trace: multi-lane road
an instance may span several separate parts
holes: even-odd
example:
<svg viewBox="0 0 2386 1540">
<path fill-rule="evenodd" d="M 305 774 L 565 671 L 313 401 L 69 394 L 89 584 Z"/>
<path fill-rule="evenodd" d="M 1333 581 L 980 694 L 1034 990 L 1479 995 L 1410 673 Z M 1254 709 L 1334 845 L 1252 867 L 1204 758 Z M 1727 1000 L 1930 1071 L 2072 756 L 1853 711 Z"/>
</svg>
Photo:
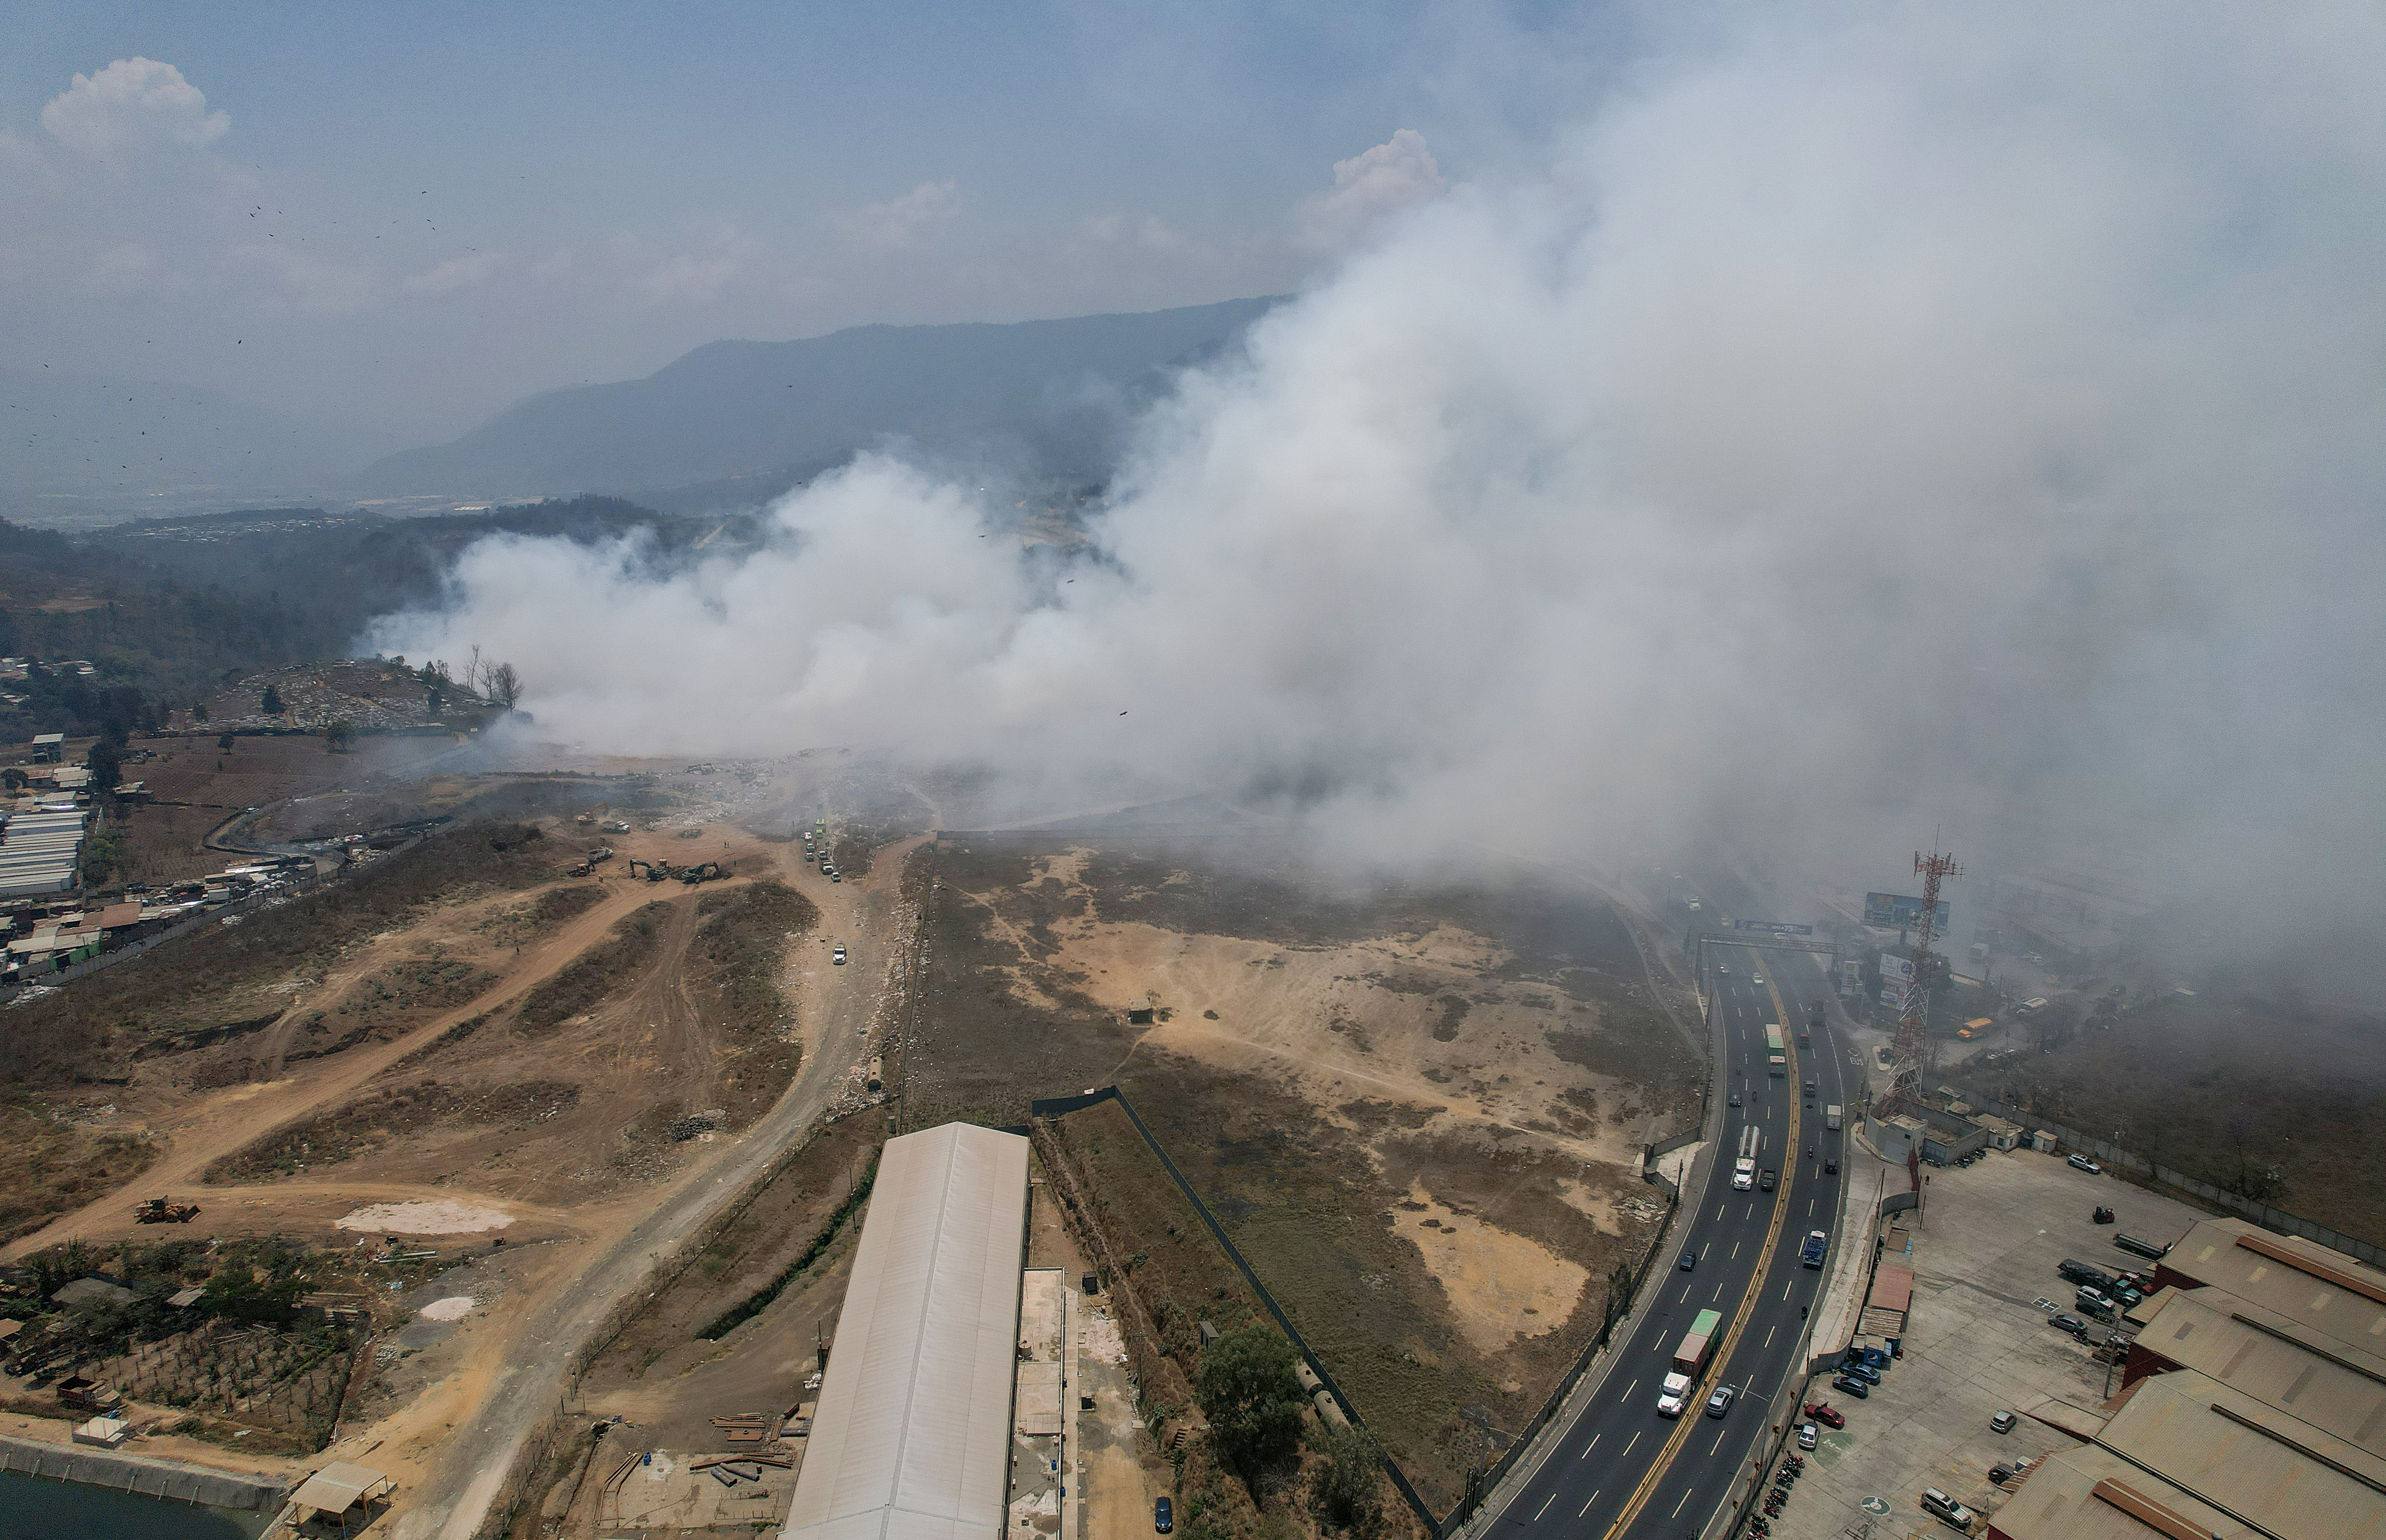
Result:
<svg viewBox="0 0 2386 1540">
<path fill-rule="evenodd" d="M 1806 1311 L 1817 1304 L 1837 1252 L 1842 1175 L 1825 1174 L 1825 1160 L 1839 1157 L 1847 1133 L 1825 1129 L 1825 1108 L 1849 1102 L 1836 1035 L 1825 1024 L 1802 1049 L 1797 1037 L 1809 1001 L 1827 997 L 1828 982 L 1821 966 L 1806 955 L 1709 943 L 1707 987 L 1721 1016 L 1723 1052 L 1715 1093 L 1739 1101 L 1727 1107 L 1702 1192 L 1685 1192 L 1675 1234 L 1637 1304 L 1629 1333 L 1594 1394 L 1577 1404 L 1572 1424 L 1552 1424 L 1545 1456 L 1476 1534 L 1488 1540 L 1503 1540 L 1520 1531 L 1586 1540 L 1700 1535 L 1738 1484 L 1741 1493 L 1766 1427 L 1768 1405 L 1797 1363 Z M 1657 1412 L 1660 1384 L 1695 1315 L 1709 1308 L 1721 1312 L 1724 1334 L 1691 1405 L 1677 1421 Z M 1732 1161 L 1746 1127 L 1759 1131 L 1758 1166 L 1781 1173 L 1775 1192 L 1733 1190 Z M 1800 1246 L 1815 1229 L 1832 1233 L 1833 1252 L 1820 1271 L 1801 1265 Z M 1785 1076 L 1770 1077 L 1764 1027 L 1780 1025 L 1790 1063 Z M 1707 1395 L 1724 1383 L 1739 1387 L 1738 1400 L 1721 1420 L 1705 1416 Z"/>
</svg>

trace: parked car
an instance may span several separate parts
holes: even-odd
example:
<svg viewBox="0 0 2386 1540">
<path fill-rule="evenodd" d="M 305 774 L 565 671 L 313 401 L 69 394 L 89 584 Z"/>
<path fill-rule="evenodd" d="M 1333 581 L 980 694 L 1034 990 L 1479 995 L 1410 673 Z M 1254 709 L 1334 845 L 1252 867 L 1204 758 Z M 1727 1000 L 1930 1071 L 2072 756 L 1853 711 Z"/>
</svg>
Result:
<svg viewBox="0 0 2386 1540">
<path fill-rule="evenodd" d="M 1154 1519 L 1155 1532 L 1161 1534 L 1173 1533 L 1173 1501 L 1169 1496 L 1163 1496 L 1156 1499 L 1154 1509 Z"/>
<path fill-rule="evenodd" d="M 1845 1416 L 1827 1403 L 1818 1402 L 1808 1404 L 1802 1409 L 1805 1416 L 1822 1424 L 1837 1430 L 1845 1427 Z"/>
<path fill-rule="evenodd" d="M 1869 1388 L 1865 1382 L 1848 1373 L 1841 1373 L 1834 1378 L 1831 1383 L 1834 1388 L 1856 1399 L 1868 1399 Z"/>
<path fill-rule="evenodd" d="M 1965 1506 L 1935 1488 L 1928 1488 L 1922 1496 L 1920 1505 L 1925 1510 L 1953 1527 L 1968 1532 L 1972 1526 L 1973 1515 Z"/>
<path fill-rule="evenodd" d="M 1843 1375 L 1855 1377 L 1868 1385 L 1879 1385 L 1882 1376 L 1878 1370 L 1866 1363 L 1857 1362 L 1844 1365 Z"/>
<path fill-rule="evenodd" d="M 2000 1434 L 2007 1434 L 2016 1425 L 2017 1418 L 2014 1410 L 1999 1410 L 1991 1419 L 1990 1423 L 1992 1431 Z"/>
<path fill-rule="evenodd" d="M 1721 1419 L 1727 1415 L 1737 1396 L 1737 1387 L 1727 1384 L 1717 1386 L 1707 1400 L 1706 1414 L 1711 1418 Z"/>
<path fill-rule="evenodd" d="M 1680 1271 L 1687 1272 L 1694 1271 L 1697 1261 L 1697 1256 L 1694 1250 L 1685 1250 L 1681 1255 L 1678 1265 Z"/>
<path fill-rule="evenodd" d="M 2048 1323 L 2057 1329 L 2084 1341 L 2088 1331 L 2086 1323 L 2078 1318 L 2066 1313 L 2059 1313 L 2047 1318 Z"/>
<path fill-rule="evenodd" d="M 845 965 L 848 961 L 848 955 L 847 948 L 843 945 L 836 945 L 833 951 L 833 965 Z"/>
<path fill-rule="evenodd" d="M 1802 1450 L 1815 1450 L 1819 1446 L 1819 1429 L 1813 1421 L 1801 1424 L 1798 1433 L 1798 1446 Z"/>
<path fill-rule="evenodd" d="M 2075 1153 L 2067 1158 L 2067 1164 L 2073 1168 L 2092 1174 L 2101 1173 L 2101 1166 L 2095 1161 L 2082 1155 Z"/>
</svg>

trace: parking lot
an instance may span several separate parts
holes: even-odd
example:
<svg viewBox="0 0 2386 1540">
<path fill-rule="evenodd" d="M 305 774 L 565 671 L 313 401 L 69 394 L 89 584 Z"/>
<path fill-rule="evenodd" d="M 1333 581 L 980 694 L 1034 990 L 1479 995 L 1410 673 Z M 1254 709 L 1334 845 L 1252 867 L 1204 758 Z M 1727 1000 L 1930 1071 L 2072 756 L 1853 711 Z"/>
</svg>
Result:
<svg viewBox="0 0 2386 1540">
<path fill-rule="evenodd" d="M 2047 1315 L 2071 1311 L 2074 1290 L 2054 1270 L 2071 1257 L 2110 1271 L 2152 1265 L 2112 1246 L 2116 1232 L 2170 1242 L 2202 1216 L 2201 1211 L 2114 1180 L 2072 1170 L 2060 1157 L 2017 1151 L 1990 1154 L 1969 1169 L 1926 1170 L 1925 1208 L 1906 1216 L 1892 1246 L 1910 1244 L 1913 1255 L 1883 1258 L 1913 1266 L 1916 1279 L 1901 1358 L 1866 1400 L 1852 1400 L 1818 1378 L 1807 1399 L 1825 1399 L 1848 1416 L 1844 1431 L 1827 1430 L 1772 1533 L 1779 1540 L 1834 1540 L 1848 1534 L 1875 1540 L 1957 1533 L 1924 1513 L 1917 1501 L 1925 1487 L 1937 1487 L 1979 1513 L 1993 1512 L 2004 1495 L 1987 1479 L 1990 1466 L 2070 1447 L 2078 1442 L 2025 1416 L 2003 1436 L 1989 1426 L 2000 1409 L 2021 1411 L 2050 1396 L 2089 1409 L 2104 1399 L 2107 1371 L 2083 1344 L 2045 1324 Z M 2098 1204 L 2115 1209 L 2118 1222 L 2099 1227 L 2090 1217 Z"/>
</svg>

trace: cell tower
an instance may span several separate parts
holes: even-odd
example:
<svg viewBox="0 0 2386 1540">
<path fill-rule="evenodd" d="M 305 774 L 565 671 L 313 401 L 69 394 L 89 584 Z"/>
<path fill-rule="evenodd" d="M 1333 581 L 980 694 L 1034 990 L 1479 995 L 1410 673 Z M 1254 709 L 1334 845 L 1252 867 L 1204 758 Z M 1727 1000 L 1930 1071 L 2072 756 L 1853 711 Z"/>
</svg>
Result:
<svg viewBox="0 0 2386 1540">
<path fill-rule="evenodd" d="M 1962 874 L 1953 855 L 1935 852 L 1927 857 L 1916 851 L 1914 870 L 1924 877 L 1921 909 L 1911 956 L 1911 979 L 1890 1045 L 1893 1064 L 1889 1089 L 1878 1104 L 1885 1114 L 1904 1110 L 1916 1097 L 1927 1052 L 1928 989 L 1930 950 L 1935 933 L 1940 889 L 1943 880 Z"/>
</svg>

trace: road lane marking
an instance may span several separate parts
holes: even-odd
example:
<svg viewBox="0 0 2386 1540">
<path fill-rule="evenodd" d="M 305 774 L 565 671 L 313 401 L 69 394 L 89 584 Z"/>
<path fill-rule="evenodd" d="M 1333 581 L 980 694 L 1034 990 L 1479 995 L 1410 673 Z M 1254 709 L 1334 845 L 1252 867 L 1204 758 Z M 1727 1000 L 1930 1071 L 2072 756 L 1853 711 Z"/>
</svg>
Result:
<svg viewBox="0 0 2386 1540">
<path fill-rule="evenodd" d="M 1554 1500 L 1555 1494 L 1553 1490 L 1536 1513 L 1533 1522 L 1538 1523 Z"/>
<path fill-rule="evenodd" d="M 1730 1255 L 1727 1260 L 1736 1259 L 1739 1242 L 1734 1241 Z"/>
<path fill-rule="evenodd" d="M 1624 1402 L 1628 1403 L 1637 1390 L 1639 1383 L 1637 1377 L 1627 1388 L 1622 1398 Z"/>
<path fill-rule="evenodd" d="M 1775 1322 L 1768 1330 L 1767 1335 L 1760 1350 L 1769 1349 L 1774 1337 L 1778 1329 L 1778 1322 Z"/>
<path fill-rule="evenodd" d="M 1785 1302 L 1790 1297 L 1791 1288 L 1793 1288 L 1795 1283 L 1794 1278 L 1790 1284 L 1785 1286 L 1785 1291 L 1782 1297 Z"/>
<path fill-rule="evenodd" d="M 1591 1441 L 1583 1449 L 1577 1459 L 1585 1459 L 1596 1446 L 1602 1434 L 1595 1434 Z M 1635 1385 L 1637 1389 L 1637 1380 Z"/>
<path fill-rule="evenodd" d="M 1711 1297 L 1711 1303 L 1719 1301 L 1724 1286 L 1719 1281 L 1714 1294 Z"/>
<path fill-rule="evenodd" d="M 1626 1450 L 1620 1455 L 1619 1459 L 1627 1459 L 1641 1434 L 1641 1431 L 1636 1431 L 1632 1438 L 1627 1444 Z"/>
<path fill-rule="evenodd" d="M 1682 1509 L 1687 1504 L 1692 1493 L 1693 1488 L 1686 1486 L 1681 1499 L 1677 1503 L 1676 1508 L 1668 1518 L 1678 1518 Z M 1719 1446 L 1721 1440 L 1719 1435 L 1717 1442 Z"/>
<path fill-rule="evenodd" d="M 1713 1361 L 1718 1364 L 1729 1361 L 1760 1298 L 1759 1281 L 1774 1257 L 1782 1231 L 1791 1190 L 1785 1184 L 1775 1196 L 1764 1242 L 1747 1292 Z M 1687 1419 L 1679 1423 L 1603 1535 L 1608 1540 L 1622 1533 L 1634 1521 L 1689 1436 L 1692 1426 Z M 1796 1103 L 1788 1103 L 1788 1143 L 1793 1148 L 1799 1133 L 1800 1112 Z M 1785 1041 L 1785 1065 L 1790 1076 L 1799 1073 L 1796 1049 Z M 1775 989 L 1771 1004 L 1786 1019 L 1786 1008 Z"/>
<path fill-rule="evenodd" d="M 1595 1490 L 1578 1514 L 1578 1518 L 1586 1517 L 1590 1509 L 1596 1502 L 1600 1495 L 1600 1490 Z"/>
<path fill-rule="evenodd" d="M 1714 1444 L 1710 1447 L 1710 1459 L 1719 1452 L 1720 1446 L 1728 1430 L 1728 1428 L 1719 1429 Z M 1679 1511 L 1677 1507 L 1676 1515 Z"/>
</svg>

